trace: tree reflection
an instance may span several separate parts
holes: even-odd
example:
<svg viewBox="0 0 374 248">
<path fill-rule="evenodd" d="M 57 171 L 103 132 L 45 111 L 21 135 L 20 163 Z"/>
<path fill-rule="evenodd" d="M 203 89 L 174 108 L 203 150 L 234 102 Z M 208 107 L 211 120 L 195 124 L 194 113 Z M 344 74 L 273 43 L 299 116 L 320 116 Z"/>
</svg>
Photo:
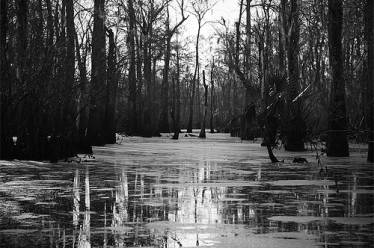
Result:
<svg viewBox="0 0 374 248">
<path fill-rule="evenodd" d="M 79 220 L 79 213 L 80 197 L 79 178 L 79 169 L 76 169 L 74 178 L 73 195 L 73 224 L 75 229 L 77 228 Z"/>
<path fill-rule="evenodd" d="M 353 217 L 356 216 L 357 204 L 357 186 L 358 180 L 357 175 L 355 172 L 352 177 L 353 177 L 353 179 L 351 183 L 349 184 L 350 196 L 350 201 L 348 204 L 348 215 L 349 217 Z"/>
<path fill-rule="evenodd" d="M 280 232 L 313 235 L 312 239 L 319 237 L 320 244 L 328 247 L 335 243 L 356 241 L 369 242 L 373 238 L 367 234 L 372 231 L 372 224 L 360 224 L 361 219 L 372 214 L 373 191 L 372 168 L 364 165 L 350 166 L 344 164 L 331 168 L 343 179 L 334 184 L 334 175 L 318 173 L 319 169 L 312 165 L 292 165 L 286 164 L 282 167 L 270 166 L 266 163 L 251 164 L 231 162 L 224 159 L 217 161 L 196 155 L 192 160 L 184 162 L 191 154 L 190 150 L 181 160 L 170 162 L 169 158 L 158 158 L 150 157 L 133 159 L 129 153 L 121 163 L 117 155 L 110 154 L 105 159 L 115 158 L 116 162 L 106 163 L 99 161 L 78 164 L 66 163 L 31 165 L 29 169 L 22 168 L 25 162 L 12 162 L 11 166 L 6 167 L 7 177 L 2 176 L 0 207 L 4 211 L 0 215 L 0 247 L 73 247 L 77 248 L 100 247 L 179 247 L 214 246 L 216 241 L 225 239 L 228 234 L 235 240 L 238 228 L 238 238 L 249 238 L 242 233 L 264 236 Z M 294 217 L 296 221 L 273 221 L 268 219 L 273 216 Z M 275 181 L 283 182 L 288 180 L 306 182 L 306 184 L 294 185 L 290 183 L 275 185 Z M 232 158 L 236 160 L 236 151 L 232 149 Z M 337 217 L 342 218 L 340 223 L 332 220 Z M 33 174 L 38 166 L 38 175 Z"/>
<path fill-rule="evenodd" d="M 114 237 L 116 247 L 125 247 L 126 229 L 127 228 L 125 225 L 128 221 L 128 199 L 129 195 L 128 186 L 128 180 L 127 175 L 123 167 L 121 173 L 119 177 L 119 184 L 115 193 L 115 200 L 113 204 L 113 214 L 111 226 L 112 228 L 112 233 Z"/>
<path fill-rule="evenodd" d="M 173 202 L 177 202 L 173 211 L 169 211 L 168 216 L 168 220 L 174 222 L 182 224 L 194 224 L 195 226 L 194 232 L 184 232 L 181 230 L 173 230 L 173 233 L 169 235 L 168 247 L 178 247 L 183 244 L 183 246 L 199 246 L 201 242 L 200 237 L 200 229 L 199 225 L 203 224 L 214 225 L 225 222 L 224 212 L 223 209 L 225 208 L 221 199 L 223 199 L 227 191 L 227 187 L 211 187 L 203 186 L 203 182 L 210 182 L 212 179 L 211 167 L 210 163 L 204 163 L 198 168 L 193 169 L 189 171 L 182 171 L 179 176 L 179 181 L 186 183 L 186 186 L 167 191 L 174 198 Z"/>
<path fill-rule="evenodd" d="M 90 238 L 90 216 L 90 188 L 89 175 L 89 171 L 88 167 L 86 167 L 85 176 L 85 209 L 83 222 L 81 227 L 80 228 L 78 239 L 78 248 L 89 248 L 91 247 Z"/>
</svg>

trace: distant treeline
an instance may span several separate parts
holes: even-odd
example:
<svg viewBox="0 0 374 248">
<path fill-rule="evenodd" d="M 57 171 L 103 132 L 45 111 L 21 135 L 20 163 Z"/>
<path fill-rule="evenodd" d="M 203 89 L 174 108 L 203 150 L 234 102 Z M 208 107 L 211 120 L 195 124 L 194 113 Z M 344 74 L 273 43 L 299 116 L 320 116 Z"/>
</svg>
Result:
<svg viewBox="0 0 374 248">
<path fill-rule="evenodd" d="M 373 160 L 374 121 L 373 64 L 373 0 L 333 0 L 240 0 L 235 24 L 222 18 L 211 23 L 207 14 L 214 10 L 215 1 L 197 0 L 97 0 L 93 1 L 53 0 L 1 0 L 0 42 L 1 74 L 1 158 L 48 159 L 54 160 L 74 155 L 79 152 L 91 153 L 91 145 L 114 143 L 116 132 L 149 137 L 156 136 L 163 132 L 173 132 L 177 140 L 181 127 L 190 132 L 195 128 L 226 131 L 246 139 L 267 135 L 269 127 L 281 130 L 281 137 L 287 150 L 304 150 L 304 141 L 322 134 L 326 139 L 330 156 L 348 156 L 347 133 L 353 133 L 363 141 L 369 141 L 369 160 Z M 184 35 L 186 20 L 198 23 L 195 37 L 188 40 Z M 206 38 L 204 31 L 205 25 L 213 25 L 217 33 Z M 201 58 L 202 42 L 209 42 L 211 49 Z"/>
</svg>

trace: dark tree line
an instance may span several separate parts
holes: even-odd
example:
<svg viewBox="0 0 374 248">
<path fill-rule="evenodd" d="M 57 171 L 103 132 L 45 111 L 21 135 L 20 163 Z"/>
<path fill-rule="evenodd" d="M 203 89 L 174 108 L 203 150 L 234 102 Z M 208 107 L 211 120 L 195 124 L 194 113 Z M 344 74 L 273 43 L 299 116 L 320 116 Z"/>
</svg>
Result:
<svg viewBox="0 0 374 248">
<path fill-rule="evenodd" d="M 220 22 L 222 29 L 218 34 L 221 46 L 218 58 L 222 72 L 231 76 L 232 83 L 236 78 L 241 81 L 239 97 L 244 104 L 234 103 L 234 109 L 240 109 L 240 113 L 227 107 L 229 128 L 233 135 L 246 139 L 251 139 L 256 136 L 262 136 L 268 133 L 279 134 L 286 150 L 300 151 L 305 149 L 304 142 L 318 140 L 327 141 L 327 155 L 332 156 L 349 156 L 348 139 L 355 139 L 362 141 L 371 139 L 373 125 L 371 108 L 373 100 L 371 59 L 372 15 L 371 1 L 307 1 L 291 0 L 269 1 L 243 1 L 240 4 L 239 18 L 235 25 L 229 26 L 223 18 Z M 266 124 L 274 117 L 276 132 L 269 132 L 263 129 L 271 128 Z M 367 160 L 372 160 L 371 147 Z M 234 87 L 230 87 L 229 91 L 238 92 Z M 265 141 L 264 145 L 276 145 L 271 143 Z M 244 23 L 242 15 L 246 16 Z M 373 144 L 369 140 L 369 147 Z"/>
<path fill-rule="evenodd" d="M 79 152 L 90 153 L 90 146 L 95 145 L 115 142 L 115 121 L 114 117 L 117 82 L 116 46 L 113 36 L 113 31 L 105 25 L 104 1 L 94 1 L 94 25 L 92 36 L 91 76 L 87 70 L 87 55 L 83 56 L 81 52 L 81 45 L 75 26 L 76 13 L 73 0 L 54 1 L 48 0 L 42 1 L 21 0 L 23 1 L 1 1 L 1 54 L 1 158 L 46 159 L 55 160 L 73 155 Z M 106 45 L 107 40 L 109 44 L 108 49 Z"/>
<path fill-rule="evenodd" d="M 369 131 L 368 140 L 369 144 L 368 149 L 369 149 L 368 154 L 368 161 L 374 162 L 374 1 L 367 0 L 365 6 L 365 34 L 367 49 L 367 60 L 366 77 L 367 77 L 365 81 L 367 82 L 366 89 L 366 94 L 367 104 L 363 105 L 366 106 L 366 113 L 367 119 L 366 117 L 367 126 Z"/>
<path fill-rule="evenodd" d="M 223 19 L 209 23 L 209 12 L 214 10 L 215 1 L 199 0 L 109 0 L 96 0 L 92 2 L 65 0 L 3 0 L 0 5 L 1 131 L 1 158 L 48 159 L 55 160 L 82 152 L 90 154 L 92 145 L 102 145 L 115 142 L 117 132 L 148 137 L 158 136 L 162 133 L 174 133 L 173 138 L 177 140 L 182 129 L 200 129 L 200 138 L 206 137 L 205 128 L 209 126 L 211 132 L 224 131 L 245 140 L 270 134 L 281 138 L 286 150 L 300 151 L 305 149 L 305 142 L 319 140 L 327 141 L 327 154 L 333 156 L 349 156 L 348 141 L 354 138 L 362 142 L 369 142 L 368 160 L 373 161 L 373 63 L 373 2 L 368 0 L 328 0 L 241 0 L 235 24 Z M 194 37 L 187 38 L 182 35 L 187 21 L 197 23 Z M 217 33 L 208 37 L 203 30 L 209 25 L 216 27 Z M 277 142 L 277 138 L 265 138 L 264 143 L 270 150 Z M 208 41 L 212 44 L 208 54 L 200 45 Z"/>
</svg>

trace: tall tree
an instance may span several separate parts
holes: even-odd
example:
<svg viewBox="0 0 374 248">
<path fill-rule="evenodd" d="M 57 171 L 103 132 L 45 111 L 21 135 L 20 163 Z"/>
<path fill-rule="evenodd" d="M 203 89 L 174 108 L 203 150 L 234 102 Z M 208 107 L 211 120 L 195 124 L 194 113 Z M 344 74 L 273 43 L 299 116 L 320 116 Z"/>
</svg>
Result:
<svg viewBox="0 0 374 248">
<path fill-rule="evenodd" d="M 74 91 L 73 91 L 75 76 L 75 37 L 74 14 L 74 7 L 73 0 L 65 0 L 66 16 L 66 46 L 65 69 L 64 106 L 64 114 L 63 112 L 64 120 L 64 129 L 68 129 L 67 131 L 72 140 L 76 130 L 75 125 L 75 114 L 76 112 L 74 106 Z"/>
<path fill-rule="evenodd" d="M 328 0 L 328 32 L 329 54 L 329 59 L 331 70 L 331 79 L 332 77 L 328 122 L 328 130 L 327 153 L 328 156 L 335 156 L 340 157 L 349 156 L 349 150 L 347 136 L 346 104 L 345 101 L 345 85 L 343 67 L 342 35 L 343 13 L 343 0 Z"/>
<path fill-rule="evenodd" d="M 273 45 L 272 47 L 271 24 L 271 11 L 270 13 L 271 5 L 271 1 L 267 2 L 266 0 L 262 0 L 262 3 L 261 3 L 264 15 L 263 34 L 264 42 L 262 58 L 263 62 L 262 65 L 263 75 L 263 79 L 262 83 L 263 83 L 262 99 L 266 106 L 268 105 L 270 86 L 270 78 L 273 73 L 273 66 L 272 53 Z M 294 19 L 296 20 L 298 18 L 298 17 Z"/>
<path fill-rule="evenodd" d="M 161 100 L 161 113 L 160 117 L 159 128 L 160 132 L 169 132 L 169 113 L 168 108 L 169 104 L 169 81 L 169 68 L 171 44 L 170 23 L 169 10 L 169 6 L 167 3 L 166 36 L 166 45 L 164 57 L 164 62 L 163 77 L 162 81 Z"/>
<path fill-rule="evenodd" d="M 171 48 L 171 40 L 173 36 L 177 30 L 183 23 L 188 17 L 184 17 L 184 0 L 181 0 L 180 7 L 182 19 L 174 27 L 170 28 L 169 6 L 167 2 L 166 8 L 167 12 L 166 23 L 165 51 L 164 56 L 164 64 L 162 84 L 161 97 L 161 112 L 159 126 L 159 132 L 169 132 L 169 93 L 169 75 Z"/>
<path fill-rule="evenodd" d="M 115 121 L 116 93 L 117 93 L 117 81 L 116 48 L 114 38 L 114 34 L 111 29 L 107 29 L 109 46 L 108 50 L 107 65 L 107 84 L 106 88 L 105 111 L 105 115 L 104 122 L 103 126 L 105 135 L 105 143 L 112 144 L 116 143 L 115 126 L 116 128 Z"/>
<path fill-rule="evenodd" d="M 201 29 L 206 23 L 204 20 L 205 16 L 210 9 L 214 6 L 214 3 L 212 4 L 205 0 L 197 0 L 193 2 L 192 1 L 192 6 L 193 10 L 192 14 L 194 15 L 197 21 L 198 27 L 196 38 L 195 49 L 195 68 L 193 78 L 191 84 L 191 96 L 189 106 L 189 115 L 187 127 L 187 132 L 192 132 L 193 124 L 193 114 L 195 95 L 196 87 L 200 87 L 198 85 L 196 86 L 198 76 L 199 68 L 199 43 L 200 39 Z"/>
<path fill-rule="evenodd" d="M 8 1 L 6 0 L 5 1 L 1 1 L 0 6 L 0 52 L 1 56 L 0 60 L 1 78 L 4 79 L 6 72 L 5 68 L 7 60 L 6 59 L 6 49 L 8 26 Z M 4 81 L 3 80 L 0 82 L 4 83 Z M 3 86 L 3 85 L 4 84 L 0 85 Z"/>
<path fill-rule="evenodd" d="M 25 78 L 24 78 L 26 62 L 26 53 L 28 42 L 27 43 L 28 29 L 28 9 L 29 1 L 27 0 L 19 0 L 21 1 L 16 1 L 16 5 L 17 27 L 17 35 L 16 39 L 17 45 L 17 62 L 16 60 L 17 65 L 16 70 L 17 70 L 16 75 L 18 80 L 21 84 L 24 83 Z"/>
<path fill-rule="evenodd" d="M 214 56 L 212 60 L 211 70 L 210 83 L 211 83 L 210 100 L 210 133 L 214 133 L 215 132 L 214 129 L 214 96 L 214 75 Z"/>
<path fill-rule="evenodd" d="M 208 107 L 208 86 L 205 80 L 205 70 L 203 70 L 203 77 L 204 95 L 204 108 L 203 117 L 201 123 L 201 129 L 200 131 L 199 138 L 206 138 L 206 134 L 205 130 L 206 124 L 206 119 Z"/>
<path fill-rule="evenodd" d="M 367 45 L 367 106 L 367 125 L 369 129 L 368 142 L 369 143 L 368 148 L 368 155 L 367 160 L 370 162 L 374 162 L 374 1 L 370 0 L 366 0 L 366 4 L 365 8 L 366 12 L 365 29 L 365 33 Z"/>
<path fill-rule="evenodd" d="M 1 106 L 0 113 L 0 158 L 6 157 L 9 153 L 10 136 L 9 129 L 9 119 L 8 115 L 10 114 L 9 107 L 11 87 L 10 81 L 8 78 L 8 65 L 6 49 L 7 47 L 8 25 L 8 2 L 9 1 L 5 0 L 0 2 L 0 95 L 0 102 Z"/>
<path fill-rule="evenodd" d="M 287 0 L 281 0 L 280 3 L 279 7 L 278 24 L 279 35 L 278 40 L 279 44 L 278 49 L 279 65 L 279 69 L 280 73 L 286 75 L 285 51 L 286 41 L 286 23 L 287 25 L 286 18 L 286 4 Z"/>
<path fill-rule="evenodd" d="M 174 132 L 173 139 L 177 139 L 179 138 L 180 126 L 180 119 L 181 113 L 180 109 L 181 101 L 181 96 L 180 73 L 180 51 L 179 44 L 177 41 L 176 50 L 176 75 L 175 82 L 176 80 L 175 91 L 175 110 L 173 114 L 174 116 Z"/>
<path fill-rule="evenodd" d="M 106 59 L 105 38 L 106 40 L 104 23 L 105 17 L 105 13 L 104 6 L 105 0 L 95 0 L 94 5 L 94 24 L 92 38 L 92 49 L 91 64 L 92 64 L 91 75 L 90 108 L 89 115 L 88 138 L 92 145 L 100 145 L 104 144 L 103 124 L 104 120 L 103 119 L 105 115 L 105 105 L 104 101 L 105 97 L 106 77 Z"/>
<path fill-rule="evenodd" d="M 134 7 L 133 0 L 128 0 L 129 27 L 128 34 L 129 51 L 130 55 L 128 81 L 129 79 L 129 114 L 128 112 L 129 120 L 129 134 L 132 135 L 138 133 L 137 116 L 137 90 L 136 85 L 137 87 L 136 72 L 136 49 L 135 45 L 136 19 Z"/>
<path fill-rule="evenodd" d="M 81 143 L 81 148 L 80 152 L 85 152 L 84 149 L 88 144 L 86 135 L 88 123 L 89 105 L 89 98 L 87 73 L 86 62 L 86 56 L 82 56 L 80 50 L 80 45 L 78 40 L 78 36 L 76 33 L 76 55 L 79 71 L 79 82 L 80 88 L 79 86 L 78 111 L 78 118 L 79 122 L 78 127 L 78 136 Z"/>
<path fill-rule="evenodd" d="M 141 135 L 148 137 L 159 135 L 158 126 L 158 109 L 155 104 L 156 98 L 156 62 L 162 55 L 162 53 L 156 54 L 156 48 L 155 43 L 156 39 L 155 24 L 165 7 L 167 2 L 163 1 L 159 3 L 153 0 L 152 0 L 144 4 L 143 1 L 140 5 L 141 23 L 140 23 L 143 54 L 142 53 L 143 65 L 143 75 L 145 92 L 144 97 L 144 106 Z"/>
<path fill-rule="evenodd" d="M 17 25 L 16 32 L 16 62 L 15 60 L 16 67 L 16 71 L 15 75 L 17 88 L 25 95 L 25 99 L 19 105 L 19 112 L 21 117 L 25 119 L 22 122 L 19 116 L 16 120 L 21 122 L 17 127 L 16 134 L 22 137 L 23 141 L 26 145 L 25 146 L 27 147 L 24 156 L 31 159 L 32 154 L 36 148 L 34 143 L 35 141 L 35 131 L 34 120 L 33 107 L 34 103 L 31 98 L 31 94 L 27 94 L 31 87 L 31 81 L 26 79 L 28 79 L 27 74 L 28 70 L 27 63 L 28 56 L 27 55 L 27 50 L 29 46 L 28 38 L 29 36 L 29 27 L 28 23 L 29 17 L 28 13 L 29 5 L 29 0 L 21 0 L 16 2 L 16 20 Z"/>
<path fill-rule="evenodd" d="M 300 151 L 304 150 L 304 141 L 306 128 L 301 111 L 301 101 L 293 101 L 298 96 L 300 88 L 299 73 L 299 59 L 298 61 L 300 43 L 299 45 L 300 32 L 299 7 L 299 0 L 291 0 L 290 4 L 289 31 L 287 52 L 288 58 L 288 84 L 287 93 L 288 97 L 287 101 L 288 115 L 286 118 L 285 143 L 285 149 L 291 151 Z"/>
<path fill-rule="evenodd" d="M 246 8 L 245 6 L 246 19 L 245 33 L 246 35 L 245 40 L 244 67 L 243 71 L 240 67 L 239 54 L 240 56 L 240 42 L 241 38 L 240 29 L 241 20 L 243 11 L 242 11 L 244 4 L 244 0 L 241 0 L 240 7 L 239 19 L 235 26 L 236 28 L 235 58 L 235 71 L 239 78 L 245 88 L 244 105 L 242 112 L 242 116 L 240 126 L 240 135 L 241 139 L 246 140 L 253 138 L 254 136 L 251 130 L 254 128 L 253 119 L 247 114 L 247 110 L 251 103 L 255 101 L 254 97 L 256 94 L 254 93 L 255 89 L 252 85 L 252 76 L 250 64 L 251 58 L 251 38 L 252 34 L 251 25 L 251 0 L 246 0 Z"/>
</svg>

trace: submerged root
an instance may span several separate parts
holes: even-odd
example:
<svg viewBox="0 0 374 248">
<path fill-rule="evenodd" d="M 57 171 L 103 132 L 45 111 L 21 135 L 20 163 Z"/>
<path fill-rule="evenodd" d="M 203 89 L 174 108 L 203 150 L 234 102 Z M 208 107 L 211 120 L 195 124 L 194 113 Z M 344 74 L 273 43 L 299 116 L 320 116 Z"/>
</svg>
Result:
<svg viewBox="0 0 374 248">
<path fill-rule="evenodd" d="M 270 145 L 266 145 L 268 152 L 269 157 L 272 163 L 276 163 L 281 162 L 283 161 L 279 161 L 275 156 L 273 153 L 272 148 Z"/>
</svg>

